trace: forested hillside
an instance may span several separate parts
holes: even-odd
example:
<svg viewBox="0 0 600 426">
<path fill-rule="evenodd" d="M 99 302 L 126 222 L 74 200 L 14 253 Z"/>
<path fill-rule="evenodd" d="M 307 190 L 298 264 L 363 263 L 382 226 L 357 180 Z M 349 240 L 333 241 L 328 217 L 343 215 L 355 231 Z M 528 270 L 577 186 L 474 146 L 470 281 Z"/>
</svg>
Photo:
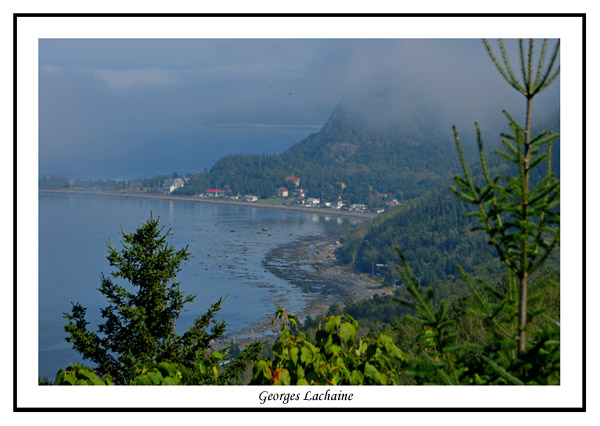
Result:
<svg viewBox="0 0 600 426">
<path fill-rule="evenodd" d="M 384 277 L 389 284 L 400 279 L 396 266 L 399 260 L 395 248 L 401 248 L 423 286 L 435 284 L 443 293 L 450 292 L 460 278 L 456 265 L 460 265 L 468 272 L 472 272 L 481 277 L 502 277 L 502 267 L 495 252 L 489 245 L 487 235 L 470 230 L 478 224 L 476 218 L 464 218 L 471 210 L 468 205 L 453 195 L 447 188 L 452 185 L 452 180 L 445 180 L 439 187 L 415 199 L 404 202 L 373 220 L 366 221 L 346 234 L 342 251 L 344 262 L 365 273 L 375 273 Z M 547 129 L 559 133 L 560 119 L 558 113 L 542 118 L 537 128 Z M 492 174 L 509 172 L 508 165 L 502 162 L 498 155 L 492 153 L 487 156 Z M 560 177 L 560 143 L 558 139 L 553 143 L 552 156 L 552 168 Z M 531 177 L 534 183 L 541 179 L 541 168 Z M 481 181 L 481 174 L 477 174 L 474 179 Z"/>
<path fill-rule="evenodd" d="M 208 188 L 220 188 L 235 194 L 254 194 L 265 198 L 273 196 L 277 188 L 285 184 L 284 178 L 291 175 L 301 178 L 301 186 L 309 197 L 315 197 L 332 201 L 341 198 L 350 203 L 366 203 L 371 207 L 382 206 L 385 200 L 393 198 L 406 200 L 418 197 L 458 172 L 460 163 L 456 157 L 450 131 L 442 125 L 441 114 L 434 106 L 407 108 L 392 116 L 387 109 L 392 94 L 386 92 L 355 99 L 341 101 L 321 130 L 296 144 L 280 155 L 229 155 L 218 161 L 209 171 L 191 176 L 185 187 L 178 190 L 180 194 L 190 194 L 201 193 Z M 467 155 L 472 158 L 475 150 L 471 148 Z"/>
<path fill-rule="evenodd" d="M 394 198 L 404 201 L 418 197 L 436 188 L 459 172 L 460 165 L 452 138 L 451 124 L 447 116 L 434 105 L 413 105 L 396 93 L 386 91 L 342 99 L 321 130 L 294 145 L 280 155 L 235 154 L 223 157 L 208 171 L 190 176 L 186 186 L 177 190 L 180 195 L 191 195 L 202 193 L 209 188 L 220 188 L 231 194 L 253 194 L 263 198 L 273 197 L 279 186 L 287 185 L 285 178 L 291 175 L 299 177 L 307 196 L 333 201 L 340 198 L 349 203 L 365 203 L 371 208 L 383 206 L 384 202 Z M 500 147 L 499 127 L 507 123 L 486 117 L 479 117 L 482 121 L 482 132 L 486 141 L 486 147 L 490 152 Z M 476 160 L 475 132 L 471 128 L 463 129 L 463 145 L 468 163 Z M 540 117 L 537 127 L 558 131 L 559 118 L 557 113 L 549 117 Z"/>
<path fill-rule="evenodd" d="M 393 208 L 386 214 L 365 222 L 346 234 L 343 247 L 343 258 L 346 263 L 353 264 L 355 268 L 365 273 L 375 272 L 383 275 L 389 283 L 400 279 L 395 267 L 399 261 L 395 248 L 400 246 L 423 285 L 437 284 L 454 281 L 459 274 L 456 265 L 460 264 L 467 270 L 483 269 L 486 275 L 494 275 L 500 271 L 500 264 L 495 258 L 493 250 L 488 246 L 486 236 L 468 230 L 477 223 L 473 218 L 469 220 L 463 217 L 468 213 L 467 207 L 443 186 L 419 198 L 402 204 Z"/>
</svg>

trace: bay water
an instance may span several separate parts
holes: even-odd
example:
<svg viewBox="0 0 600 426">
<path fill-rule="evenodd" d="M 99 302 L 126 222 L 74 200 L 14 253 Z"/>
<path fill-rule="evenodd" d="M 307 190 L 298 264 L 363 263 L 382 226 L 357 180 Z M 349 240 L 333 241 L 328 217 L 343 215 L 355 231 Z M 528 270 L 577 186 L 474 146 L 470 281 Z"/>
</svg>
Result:
<svg viewBox="0 0 600 426">
<path fill-rule="evenodd" d="M 87 309 L 88 329 L 95 330 L 101 321 L 100 309 L 108 304 L 99 290 L 101 272 L 108 276 L 113 270 L 107 260 L 107 242 L 111 240 L 117 249 L 121 248 L 122 230 L 130 234 L 152 216 L 159 219 L 160 224 L 172 232 L 167 241 L 177 249 L 189 245 L 190 259 L 183 263 L 177 278 L 184 293 L 196 295 L 195 301 L 187 305 L 178 322 L 177 332 L 182 333 L 219 298 L 227 297 L 217 318 L 227 322 L 227 333 L 242 333 L 273 315 L 278 305 L 283 305 L 290 312 L 300 312 L 313 299 L 323 296 L 297 287 L 267 271 L 263 263 L 266 254 L 278 246 L 315 236 L 326 238 L 341 234 L 359 219 L 320 214 L 313 212 L 279 210 L 247 206 L 87 194 L 39 193 L 39 376 L 53 379 L 60 368 L 65 368 L 71 363 L 85 363 L 66 341 L 64 313 L 70 312 L 73 303 L 78 302 Z"/>
</svg>

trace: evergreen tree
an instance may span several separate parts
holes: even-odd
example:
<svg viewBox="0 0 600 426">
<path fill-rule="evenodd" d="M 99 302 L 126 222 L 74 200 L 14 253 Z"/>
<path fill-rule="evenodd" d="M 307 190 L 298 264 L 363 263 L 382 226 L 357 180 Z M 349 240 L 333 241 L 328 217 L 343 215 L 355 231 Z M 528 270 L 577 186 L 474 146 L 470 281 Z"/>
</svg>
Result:
<svg viewBox="0 0 600 426">
<path fill-rule="evenodd" d="M 537 322 L 534 336 L 528 335 L 528 330 L 533 331 L 530 321 L 544 313 L 545 307 L 532 309 L 532 303 L 542 295 L 528 295 L 529 281 L 534 273 L 540 270 L 559 243 L 559 182 L 552 172 L 551 141 L 558 136 L 543 131 L 534 137 L 531 133 L 532 99 L 557 78 L 560 68 L 555 69 L 559 48 L 558 42 L 549 61 L 545 64 L 547 41 L 543 42 L 534 76 L 534 41 L 530 39 L 527 54 L 523 40 L 519 42 L 523 82 L 518 81 L 511 68 L 503 42 L 498 41 L 504 65 L 500 64 L 488 42 L 483 40 L 489 55 L 504 78 L 527 99 L 525 125 L 520 124 L 507 112 L 511 133 L 502 134 L 502 142 L 506 150 L 496 152 L 513 167 L 514 175 L 496 176 L 492 179 L 488 169 L 478 124 L 476 130 L 483 175 L 481 186 L 472 177 L 466 165 L 457 131 L 454 126 L 455 139 L 464 174 L 455 178 L 456 187 L 450 188 L 459 198 L 478 207 L 471 215 L 478 217 L 479 225 L 475 229 L 486 233 L 491 244 L 506 267 L 506 277 L 500 285 L 493 285 L 480 279 L 474 279 L 459 268 L 475 296 L 471 303 L 475 312 L 482 318 L 491 338 L 483 345 L 470 343 L 457 344 L 458 335 L 451 330 L 457 320 L 449 317 L 446 303 L 434 304 L 433 289 L 423 290 L 403 254 L 398 250 L 403 266 L 398 268 L 415 302 L 400 301 L 418 311 L 414 321 L 424 329 L 421 338 L 425 343 L 418 359 L 409 371 L 418 383 L 469 384 L 558 384 L 560 375 L 559 323 L 553 318 L 547 317 L 545 322 Z M 545 163 L 545 171 L 537 181 L 533 177 L 533 169 Z"/>
<path fill-rule="evenodd" d="M 234 362 L 220 375 L 217 367 L 224 354 L 211 350 L 212 343 L 224 333 L 226 326 L 224 322 L 215 320 L 215 314 L 221 308 L 222 299 L 213 304 L 204 315 L 195 319 L 194 324 L 182 335 L 176 334 L 175 325 L 185 305 L 194 300 L 194 296 L 184 294 L 175 280 L 181 263 L 189 258 L 188 247 L 177 250 L 166 242 L 168 234 L 160 228 L 158 220 L 151 218 L 131 234 L 122 231 L 123 248 L 118 250 L 109 242 L 109 264 L 118 269 L 108 277 L 101 273 L 101 286 L 99 290 L 109 301 L 109 305 L 100 311 L 104 322 L 98 326 L 98 333 L 87 330 L 86 309 L 78 303 L 73 305 L 71 313 L 65 315 L 68 321 L 64 328 L 68 335 L 66 339 L 83 357 L 97 364 L 97 373 L 112 378 L 116 384 L 128 384 L 132 378 L 147 370 L 146 366 L 161 363 L 179 364 L 190 372 L 190 384 L 217 383 L 234 380 L 245 366 L 239 362 Z M 262 347 L 258 343 L 249 347 L 239 358 L 248 362 L 253 361 Z M 127 287 L 114 283 L 113 278 L 122 278 L 130 283 Z"/>
<path fill-rule="evenodd" d="M 504 64 L 500 63 L 488 42 L 483 40 L 488 53 L 497 68 L 508 83 L 526 98 L 526 116 L 524 125 L 515 120 L 507 111 L 503 111 L 509 121 L 511 134 L 502 133 L 505 152 L 497 151 L 499 155 L 515 166 L 518 173 L 514 176 L 492 178 L 488 171 L 478 123 L 476 129 L 482 168 L 486 183 L 480 187 L 476 186 L 466 166 L 456 127 L 454 133 L 465 176 L 454 178 L 458 187 L 450 189 L 461 199 L 477 206 L 478 210 L 474 213 L 481 225 L 478 229 L 485 231 L 509 273 L 518 279 L 519 305 L 519 353 L 525 352 L 527 342 L 526 331 L 527 319 L 528 283 L 530 276 L 542 266 L 559 243 L 559 183 L 552 171 L 551 149 L 552 141 L 559 136 L 545 131 L 532 136 L 532 100 L 559 76 L 560 66 L 556 66 L 560 44 L 558 41 L 548 64 L 544 64 L 548 40 L 544 40 L 538 59 L 537 70 L 534 75 L 534 40 L 530 39 L 526 54 L 523 39 L 519 43 L 522 77 L 524 81 L 519 81 L 512 71 L 503 42 L 499 39 L 499 45 Z M 546 172 L 537 183 L 532 180 L 534 169 L 546 162 Z"/>
</svg>

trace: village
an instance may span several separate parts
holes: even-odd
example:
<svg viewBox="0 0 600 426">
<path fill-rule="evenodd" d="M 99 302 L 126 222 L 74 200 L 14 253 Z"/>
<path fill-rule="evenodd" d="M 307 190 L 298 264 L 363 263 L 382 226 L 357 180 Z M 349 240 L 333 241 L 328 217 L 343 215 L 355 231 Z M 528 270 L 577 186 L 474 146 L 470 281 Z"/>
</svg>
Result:
<svg viewBox="0 0 600 426">
<path fill-rule="evenodd" d="M 361 212 L 365 212 L 369 211 L 367 204 L 355 204 L 344 203 L 339 196 L 337 200 L 331 201 L 327 201 L 312 197 L 306 197 L 306 191 L 300 187 L 300 178 L 292 175 L 285 178 L 284 186 L 281 186 L 274 191 L 272 198 L 260 200 L 258 196 L 250 194 L 243 195 L 237 194 L 238 195 L 227 194 L 224 189 L 210 188 L 194 196 L 203 199 L 211 198 L 252 203 L 271 204 L 280 204 L 286 206 L 294 206 L 308 208 L 323 208 L 344 211 Z M 184 187 L 187 178 L 176 177 L 167 179 L 162 186 L 162 191 L 167 194 L 171 194 L 178 189 Z M 399 204 L 398 200 L 394 199 L 385 203 L 384 207 L 373 210 L 374 213 L 382 213 L 392 206 Z M 345 182 L 334 182 L 343 190 L 346 186 Z"/>
</svg>

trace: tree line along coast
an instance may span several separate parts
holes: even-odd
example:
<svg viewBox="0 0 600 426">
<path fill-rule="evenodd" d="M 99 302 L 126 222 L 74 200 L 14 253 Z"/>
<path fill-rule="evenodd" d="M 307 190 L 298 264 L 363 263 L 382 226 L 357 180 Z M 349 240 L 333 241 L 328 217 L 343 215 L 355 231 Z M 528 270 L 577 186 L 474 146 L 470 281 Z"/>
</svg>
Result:
<svg viewBox="0 0 600 426">
<path fill-rule="evenodd" d="M 308 196 L 306 190 L 300 187 L 300 178 L 293 176 L 284 177 L 284 184 L 274 190 L 270 197 L 266 197 L 249 194 L 234 193 L 229 189 L 208 188 L 204 189 L 190 189 L 194 181 L 194 176 L 181 177 L 176 173 L 170 176 L 160 176 L 150 179 L 119 180 L 109 179 L 98 179 L 94 180 L 80 179 L 70 179 L 57 176 L 45 176 L 39 179 L 39 188 L 43 191 L 53 191 L 90 192 L 126 195 L 138 195 L 155 196 L 153 198 L 190 199 L 248 205 L 252 204 L 260 206 L 283 207 L 298 207 L 316 209 L 329 209 L 330 211 L 364 213 L 366 217 L 376 213 L 383 213 L 391 206 L 398 205 L 399 201 L 391 196 L 387 202 L 388 194 L 379 194 L 383 201 L 377 206 L 372 206 L 362 203 L 350 203 L 349 199 L 344 199 L 342 191 L 347 185 L 343 182 L 336 182 L 335 185 L 340 188 L 340 192 L 335 200 L 328 200 L 318 197 Z"/>
</svg>

